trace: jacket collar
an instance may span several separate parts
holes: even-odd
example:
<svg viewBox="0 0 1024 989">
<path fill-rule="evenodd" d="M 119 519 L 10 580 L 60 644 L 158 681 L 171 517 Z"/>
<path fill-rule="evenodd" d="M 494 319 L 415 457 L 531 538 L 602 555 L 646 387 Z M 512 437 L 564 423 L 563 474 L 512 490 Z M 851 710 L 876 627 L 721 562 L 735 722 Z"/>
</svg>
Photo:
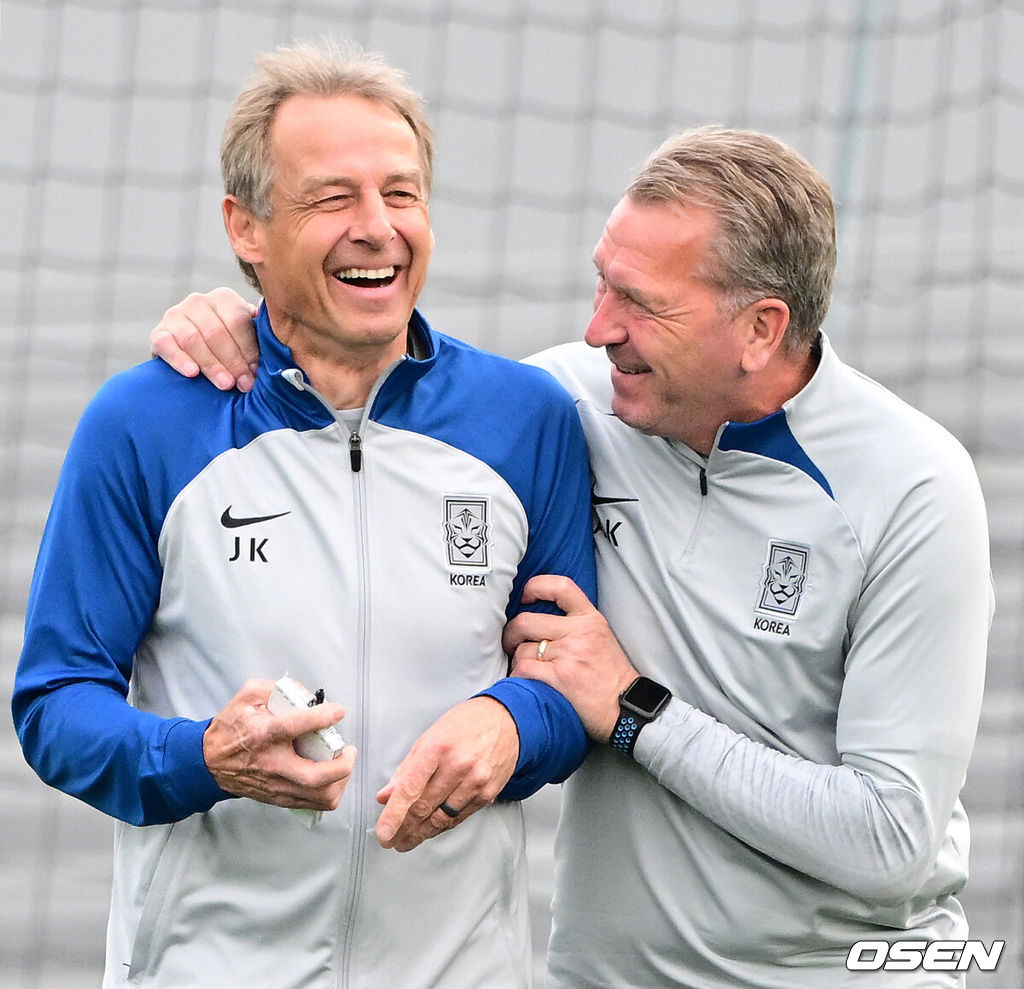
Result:
<svg viewBox="0 0 1024 989">
<path fill-rule="evenodd" d="M 307 410 L 319 409 L 319 403 L 314 400 L 311 406 L 312 395 L 299 390 L 283 376 L 283 372 L 298 368 L 307 383 L 309 378 L 294 359 L 291 348 L 281 342 L 273 331 L 265 301 L 260 306 L 255 322 L 260 350 L 259 366 L 256 379 L 256 389 L 264 386 L 275 395 L 285 398 L 290 406 Z M 408 353 L 398 362 L 387 369 L 379 379 L 374 407 L 396 390 L 407 390 L 433 367 L 438 358 L 440 338 L 418 310 L 414 310 L 408 325 Z"/>
</svg>

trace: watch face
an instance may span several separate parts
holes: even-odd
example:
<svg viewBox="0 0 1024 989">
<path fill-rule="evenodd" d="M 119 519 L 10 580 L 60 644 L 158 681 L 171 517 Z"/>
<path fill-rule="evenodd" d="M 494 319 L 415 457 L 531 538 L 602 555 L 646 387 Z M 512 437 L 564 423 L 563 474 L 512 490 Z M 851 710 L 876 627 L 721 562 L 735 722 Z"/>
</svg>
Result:
<svg viewBox="0 0 1024 989">
<path fill-rule="evenodd" d="M 640 676 L 622 694 L 621 701 L 623 705 L 647 717 L 653 717 L 667 702 L 672 695 L 667 688 L 645 676 Z"/>
</svg>

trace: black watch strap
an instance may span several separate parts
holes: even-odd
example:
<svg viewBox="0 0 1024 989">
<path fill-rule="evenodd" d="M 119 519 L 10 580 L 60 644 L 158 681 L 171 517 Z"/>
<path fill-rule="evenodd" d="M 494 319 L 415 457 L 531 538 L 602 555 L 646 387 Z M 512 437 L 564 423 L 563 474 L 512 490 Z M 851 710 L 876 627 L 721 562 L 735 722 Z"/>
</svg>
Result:
<svg viewBox="0 0 1024 989">
<path fill-rule="evenodd" d="M 640 720 L 636 714 L 630 711 L 620 709 L 620 716 L 614 727 L 610 739 L 610 744 L 613 749 L 631 757 L 641 728 L 646 724 L 647 720 Z"/>
</svg>

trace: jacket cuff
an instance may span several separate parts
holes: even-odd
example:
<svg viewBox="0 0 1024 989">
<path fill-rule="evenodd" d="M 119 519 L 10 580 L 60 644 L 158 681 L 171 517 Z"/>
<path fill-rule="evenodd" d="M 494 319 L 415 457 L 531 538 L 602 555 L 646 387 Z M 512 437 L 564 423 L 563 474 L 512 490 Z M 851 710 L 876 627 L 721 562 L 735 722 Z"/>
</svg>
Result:
<svg viewBox="0 0 1024 989">
<path fill-rule="evenodd" d="M 203 736 L 212 719 L 194 721 L 186 719 L 172 719 L 167 729 L 163 745 L 163 772 L 173 791 L 173 796 L 184 815 L 207 811 L 220 801 L 234 796 L 221 788 L 214 780 L 207 767 L 203 755 Z"/>
<path fill-rule="evenodd" d="M 498 800 L 523 800 L 548 783 L 560 783 L 580 766 L 591 747 L 582 724 L 572 705 L 560 692 L 543 682 L 516 677 L 506 677 L 475 696 L 489 696 L 506 707 L 516 725 L 520 743 L 519 756 L 514 774 L 498 796 Z"/>
</svg>

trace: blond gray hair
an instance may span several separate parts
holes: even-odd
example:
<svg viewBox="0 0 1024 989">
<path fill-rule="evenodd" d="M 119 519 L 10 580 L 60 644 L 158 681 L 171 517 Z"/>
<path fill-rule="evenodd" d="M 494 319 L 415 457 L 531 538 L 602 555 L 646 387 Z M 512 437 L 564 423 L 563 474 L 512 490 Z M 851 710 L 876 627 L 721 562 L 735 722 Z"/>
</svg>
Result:
<svg viewBox="0 0 1024 989">
<path fill-rule="evenodd" d="M 271 212 L 271 191 L 275 176 L 269 133 L 278 109 L 290 96 L 307 95 L 327 97 L 355 95 L 387 106 L 408 122 L 417 140 L 424 177 L 424 194 L 429 194 L 433 171 L 433 134 L 424 112 L 422 97 L 408 84 L 405 74 L 388 64 L 381 55 L 366 52 L 357 44 L 323 41 L 283 47 L 255 56 L 256 74 L 238 94 L 224 126 L 220 155 L 224 191 L 259 219 L 267 219 Z M 261 289 L 255 272 L 248 262 L 238 259 L 244 275 L 255 288 Z"/>
<path fill-rule="evenodd" d="M 777 139 L 760 133 L 709 125 L 690 129 L 664 142 L 647 160 L 626 193 L 636 205 L 695 205 L 711 210 L 718 219 L 718 231 L 712 243 L 712 257 L 700 276 L 723 293 L 722 314 L 732 317 L 760 298 L 779 298 L 788 305 L 791 315 L 784 342 L 791 352 L 815 341 L 830 305 L 836 260 L 835 214 L 832 194 L 825 180 L 803 157 Z"/>
</svg>

